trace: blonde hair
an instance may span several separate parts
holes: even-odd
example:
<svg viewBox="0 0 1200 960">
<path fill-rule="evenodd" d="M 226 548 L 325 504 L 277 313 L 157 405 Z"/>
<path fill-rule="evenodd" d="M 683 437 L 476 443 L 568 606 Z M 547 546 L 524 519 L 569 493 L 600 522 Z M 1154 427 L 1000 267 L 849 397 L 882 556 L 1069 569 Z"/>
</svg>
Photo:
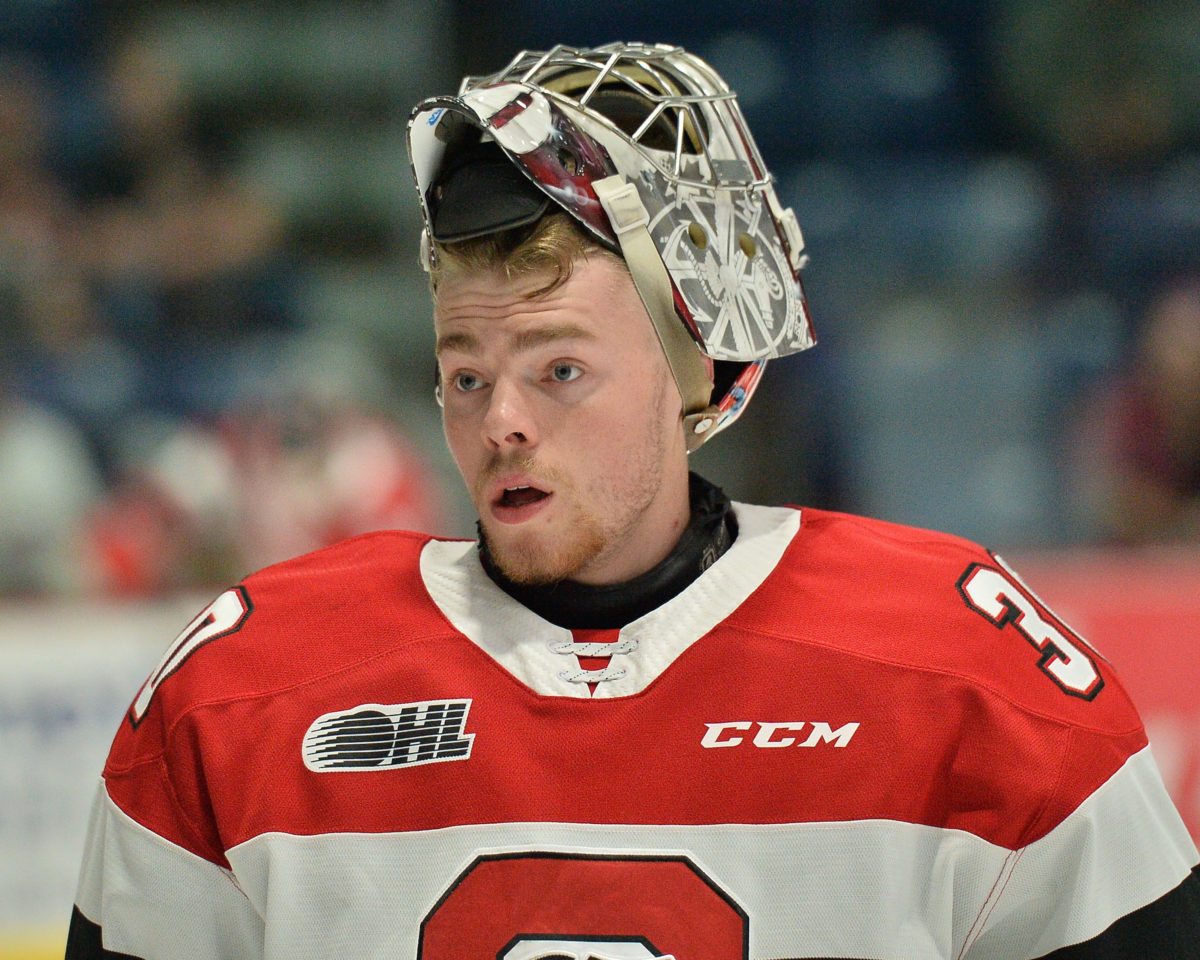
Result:
<svg viewBox="0 0 1200 960">
<path fill-rule="evenodd" d="M 435 296 L 440 282 L 450 275 L 482 273 L 499 270 L 508 281 L 548 272 L 550 281 L 527 294 L 531 299 L 552 292 L 568 280 L 578 260 L 599 256 L 609 258 L 624 265 L 623 260 L 584 232 L 567 213 L 556 211 L 540 218 L 533 226 L 498 232 L 450 244 L 436 244 L 429 280 Z"/>
</svg>

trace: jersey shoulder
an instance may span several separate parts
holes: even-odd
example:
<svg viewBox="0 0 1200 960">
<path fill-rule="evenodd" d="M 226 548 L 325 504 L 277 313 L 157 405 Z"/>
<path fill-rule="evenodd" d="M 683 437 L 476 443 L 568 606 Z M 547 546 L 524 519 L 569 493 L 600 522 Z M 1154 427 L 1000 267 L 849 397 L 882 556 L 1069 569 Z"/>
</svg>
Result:
<svg viewBox="0 0 1200 960">
<path fill-rule="evenodd" d="M 915 670 L 960 696 L 979 695 L 1007 702 L 1019 710 L 1071 725 L 1081 724 L 1112 732 L 1140 731 L 1141 722 L 1109 663 L 1051 609 L 1001 556 L 972 541 L 954 535 L 854 515 L 805 508 L 800 529 L 776 571 L 756 597 L 758 617 L 771 628 L 787 632 L 800 641 L 831 647 L 879 665 L 882 677 L 888 669 Z"/>
<path fill-rule="evenodd" d="M 364 534 L 305 555 L 266 567 L 221 593 L 189 622 L 169 646 L 129 707 L 126 726 L 135 729 L 152 717 L 155 726 L 166 727 L 195 707 L 264 695 L 296 687 L 351 667 L 412 642 L 453 630 L 427 594 L 420 572 L 420 553 L 432 536 L 392 530 Z"/>
<path fill-rule="evenodd" d="M 338 598 L 346 598 L 352 593 L 373 597 L 380 592 L 399 590 L 407 595 L 414 590 L 420 590 L 419 557 L 424 546 L 435 538 L 427 534 L 401 530 L 382 530 L 359 535 L 318 550 L 271 565 L 249 575 L 242 581 L 243 585 L 264 603 L 278 608 L 315 603 L 338 605 Z"/>
<path fill-rule="evenodd" d="M 806 549 L 810 551 L 824 550 L 833 555 L 846 554 L 865 560 L 880 560 L 902 556 L 916 562 L 935 562 L 941 557 L 988 554 L 988 550 L 975 542 L 953 534 L 850 513 L 809 508 L 801 510 L 801 523 Z"/>
</svg>

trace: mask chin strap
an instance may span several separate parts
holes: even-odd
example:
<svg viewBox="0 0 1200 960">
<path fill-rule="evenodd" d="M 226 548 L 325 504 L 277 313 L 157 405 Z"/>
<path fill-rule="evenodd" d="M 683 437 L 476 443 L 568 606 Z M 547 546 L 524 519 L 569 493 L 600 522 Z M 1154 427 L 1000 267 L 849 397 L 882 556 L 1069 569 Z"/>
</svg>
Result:
<svg viewBox="0 0 1200 960">
<path fill-rule="evenodd" d="M 635 286 L 652 322 L 683 401 L 685 441 L 689 453 L 699 448 L 715 431 L 720 415 L 718 408 L 710 404 L 713 385 L 706 371 L 701 352 L 676 312 L 670 278 L 648 231 L 649 217 L 635 187 L 618 174 L 593 182 L 592 186 L 611 223 Z"/>
</svg>

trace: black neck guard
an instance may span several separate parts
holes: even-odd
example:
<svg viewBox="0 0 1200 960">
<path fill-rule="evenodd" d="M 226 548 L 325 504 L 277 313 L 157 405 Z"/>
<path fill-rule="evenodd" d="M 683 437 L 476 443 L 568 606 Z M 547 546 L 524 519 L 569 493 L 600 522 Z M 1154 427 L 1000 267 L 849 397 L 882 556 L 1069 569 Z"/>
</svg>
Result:
<svg viewBox="0 0 1200 960">
<path fill-rule="evenodd" d="M 691 520 L 671 553 L 652 569 L 627 582 L 598 586 L 562 581 L 554 584 L 529 586 L 513 583 L 493 564 L 481 532 L 479 543 L 480 558 L 484 569 L 492 580 L 514 599 L 551 623 L 570 629 L 617 629 L 658 607 L 684 589 L 725 552 L 737 536 L 737 522 L 728 498 L 721 489 L 692 472 L 689 477 Z"/>
</svg>

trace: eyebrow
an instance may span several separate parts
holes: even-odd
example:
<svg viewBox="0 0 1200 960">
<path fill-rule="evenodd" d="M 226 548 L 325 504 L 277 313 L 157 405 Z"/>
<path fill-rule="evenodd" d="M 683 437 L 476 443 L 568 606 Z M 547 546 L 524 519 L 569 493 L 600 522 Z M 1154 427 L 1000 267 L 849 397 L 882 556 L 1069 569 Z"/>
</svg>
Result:
<svg viewBox="0 0 1200 960">
<path fill-rule="evenodd" d="M 438 336 L 435 349 L 435 355 L 440 356 L 445 352 L 450 351 L 472 354 L 479 352 L 480 346 L 478 338 L 468 333 L 455 333 Z"/>
<path fill-rule="evenodd" d="M 597 340 L 596 334 L 584 327 L 573 323 L 564 323 L 517 332 L 510 337 L 509 347 L 517 353 L 537 348 L 546 344 L 569 339 Z M 437 339 L 435 353 L 439 356 L 448 351 L 476 354 L 482 351 L 481 341 L 475 334 L 463 332 L 445 334 Z"/>
</svg>

